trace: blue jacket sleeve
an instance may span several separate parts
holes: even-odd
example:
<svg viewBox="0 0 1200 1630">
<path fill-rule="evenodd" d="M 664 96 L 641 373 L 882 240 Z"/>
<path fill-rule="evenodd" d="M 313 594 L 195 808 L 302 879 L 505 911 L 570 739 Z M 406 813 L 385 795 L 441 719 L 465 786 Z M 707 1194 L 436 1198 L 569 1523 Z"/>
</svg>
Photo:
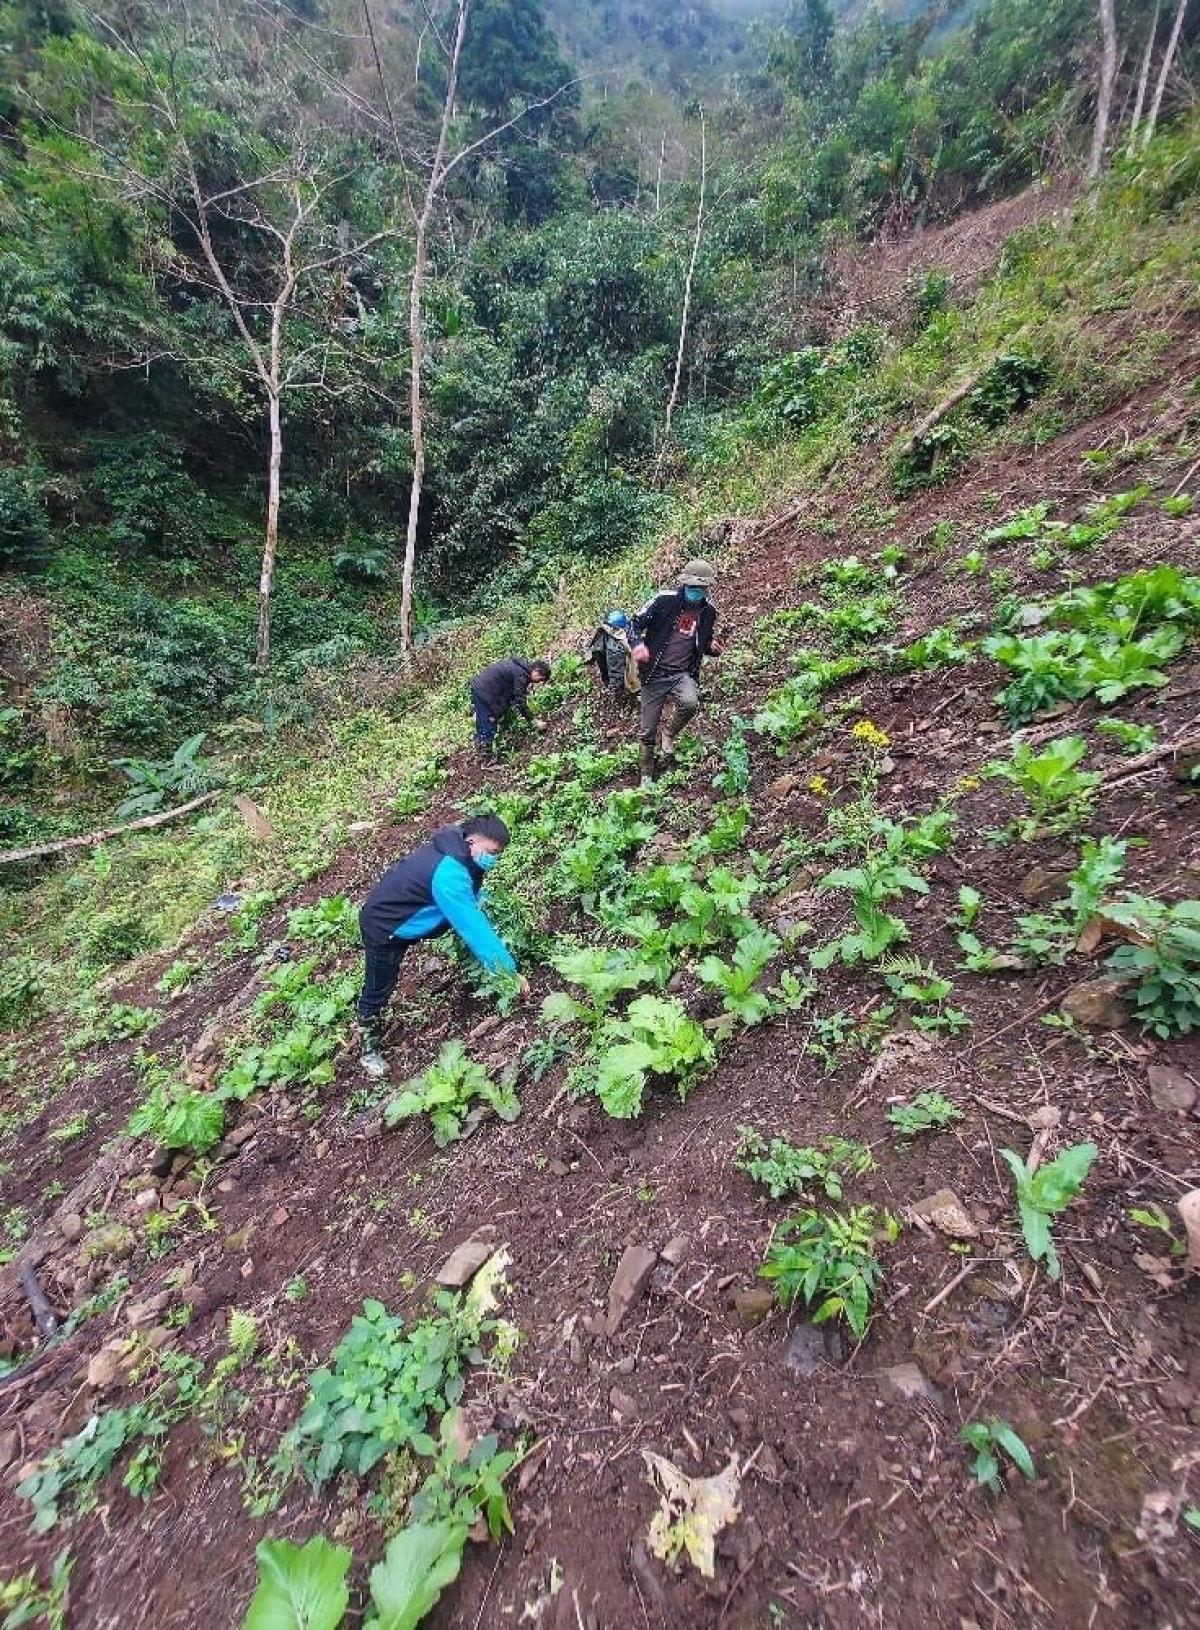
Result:
<svg viewBox="0 0 1200 1630">
<path fill-rule="evenodd" d="M 475 897 L 467 870 L 459 860 L 448 854 L 441 860 L 432 877 L 432 891 L 434 902 L 449 924 L 480 963 L 490 971 L 516 972 L 516 961 L 495 931 Z"/>
</svg>

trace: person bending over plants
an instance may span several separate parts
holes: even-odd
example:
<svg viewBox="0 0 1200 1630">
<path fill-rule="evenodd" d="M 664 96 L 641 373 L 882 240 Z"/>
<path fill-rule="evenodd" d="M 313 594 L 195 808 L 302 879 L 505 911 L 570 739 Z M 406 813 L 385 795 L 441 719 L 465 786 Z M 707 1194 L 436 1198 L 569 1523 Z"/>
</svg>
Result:
<svg viewBox="0 0 1200 1630">
<path fill-rule="evenodd" d="M 483 813 L 457 825 L 446 825 L 411 853 L 389 867 L 363 903 L 359 918 L 365 958 L 363 984 L 357 1010 L 362 1046 L 361 1068 L 375 1079 L 383 1078 L 389 1067 L 383 1053 L 383 1015 L 396 988 L 405 951 L 411 943 L 453 930 L 487 971 L 515 974 L 522 997 L 529 994 L 528 982 L 518 972 L 514 957 L 495 931 L 478 899 L 486 873 L 492 869 L 509 841 L 509 829 L 495 813 Z"/>
<path fill-rule="evenodd" d="M 678 737 L 695 716 L 699 707 L 698 680 L 703 657 L 719 655 L 722 648 L 713 638 L 718 613 L 707 596 L 716 572 L 708 562 L 698 559 L 689 562 L 679 575 L 676 589 L 660 591 L 633 617 L 633 630 L 638 642 L 633 651 L 641 681 L 639 731 L 640 751 L 639 770 L 642 787 L 651 786 L 655 771 L 655 752 L 664 708 L 669 701 L 674 708 L 668 723 L 661 726 L 661 747 L 664 758 L 672 757 Z"/>
<path fill-rule="evenodd" d="M 477 746 L 482 756 L 489 757 L 494 753 L 498 726 L 510 712 L 516 711 L 540 732 L 546 730 L 546 721 L 531 714 L 528 704 L 528 691 L 551 678 L 550 664 L 544 659 L 529 661 L 521 657 L 511 657 L 493 662 L 478 673 L 470 682 L 469 693 L 475 712 Z"/>
</svg>

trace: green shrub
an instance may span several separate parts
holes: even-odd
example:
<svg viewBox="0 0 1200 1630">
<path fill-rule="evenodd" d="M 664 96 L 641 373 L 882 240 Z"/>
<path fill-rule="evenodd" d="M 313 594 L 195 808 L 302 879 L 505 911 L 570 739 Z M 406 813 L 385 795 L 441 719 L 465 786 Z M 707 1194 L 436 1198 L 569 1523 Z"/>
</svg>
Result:
<svg viewBox="0 0 1200 1630">
<path fill-rule="evenodd" d="M 50 526 L 40 493 L 39 472 L 29 467 L 0 467 L 0 566 L 33 569 L 43 562 L 50 544 Z"/>
</svg>

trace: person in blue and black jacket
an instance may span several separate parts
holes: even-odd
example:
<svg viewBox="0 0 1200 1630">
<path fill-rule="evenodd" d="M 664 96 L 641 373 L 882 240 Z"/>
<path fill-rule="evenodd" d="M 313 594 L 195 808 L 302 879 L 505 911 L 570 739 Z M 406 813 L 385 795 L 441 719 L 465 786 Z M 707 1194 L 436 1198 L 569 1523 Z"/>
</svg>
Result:
<svg viewBox="0 0 1200 1630">
<path fill-rule="evenodd" d="M 523 997 L 529 993 L 528 983 L 517 971 L 516 961 L 491 924 L 478 900 L 486 872 L 492 869 L 509 841 L 509 830 L 497 815 L 488 813 L 440 829 L 428 841 L 389 868 L 369 894 L 359 913 L 365 959 L 364 982 L 357 1009 L 362 1038 L 362 1066 L 369 1075 L 382 1078 L 389 1068 L 382 1051 L 382 1017 L 396 987 L 403 957 L 409 944 L 453 930 L 488 971 L 506 971 L 517 976 Z"/>
</svg>

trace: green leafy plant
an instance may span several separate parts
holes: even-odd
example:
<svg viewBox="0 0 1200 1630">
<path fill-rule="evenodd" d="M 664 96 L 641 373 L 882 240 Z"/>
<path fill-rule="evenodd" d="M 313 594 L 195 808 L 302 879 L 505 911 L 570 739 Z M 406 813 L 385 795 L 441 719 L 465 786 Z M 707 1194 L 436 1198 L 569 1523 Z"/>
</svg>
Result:
<svg viewBox="0 0 1200 1630">
<path fill-rule="evenodd" d="M 289 913 L 286 932 L 289 938 L 309 940 L 318 943 L 337 941 L 347 944 L 355 944 L 358 937 L 358 907 L 354 902 L 341 895 L 320 899 L 310 906 L 296 908 Z"/>
<path fill-rule="evenodd" d="M 581 1003 L 563 993 L 552 993 L 543 1001 L 542 1016 L 551 1025 L 583 1020 L 596 1026 L 622 994 L 659 981 L 660 966 L 640 956 L 636 951 L 593 946 L 551 957 L 551 966 L 566 980 L 584 991 L 590 999 L 589 1005 Z"/>
<path fill-rule="evenodd" d="M 180 958 L 172 963 L 164 972 L 155 985 L 156 991 L 169 996 L 180 994 L 188 989 L 198 970 L 198 964 Z"/>
<path fill-rule="evenodd" d="M 951 1100 L 938 1091 L 922 1092 L 907 1103 L 892 1105 L 887 1112 L 887 1119 L 903 1137 L 912 1138 L 927 1132 L 944 1129 L 965 1116 L 963 1110 Z"/>
<path fill-rule="evenodd" d="M 702 983 L 721 993 L 724 1009 L 747 1025 L 757 1025 L 772 1011 L 771 996 L 754 988 L 782 943 L 776 935 L 756 925 L 740 936 L 735 944 L 731 962 L 726 962 L 714 955 L 705 956 L 696 966 L 696 974 Z"/>
<path fill-rule="evenodd" d="M 476 1100 L 488 1106 L 504 1121 L 513 1122 L 520 1113 L 520 1103 L 511 1084 L 494 1083 L 483 1066 L 469 1058 L 461 1039 L 453 1038 L 444 1043 L 437 1059 L 422 1075 L 412 1080 L 384 1109 L 384 1119 L 389 1128 L 401 1120 L 423 1113 L 429 1114 L 436 1144 L 441 1147 L 458 1138 Z"/>
<path fill-rule="evenodd" d="M 953 982 L 937 973 L 935 968 L 918 957 L 894 957 L 882 964 L 885 981 L 891 991 L 900 999 L 917 1007 L 912 1022 L 918 1030 L 927 1033 L 945 1032 L 955 1034 L 970 1024 L 967 1014 L 944 1004 L 953 990 Z"/>
<path fill-rule="evenodd" d="M 352 1558 L 350 1550 L 316 1534 L 301 1547 L 286 1539 L 264 1540 L 256 1548 L 259 1582 L 242 1624 L 242 1630 L 338 1630 L 350 1602 L 346 1578 Z"/>
<path fill-rule="evenodd" d="M 772 1138 L 769 1143 L 751 1127 L 738 1127 L 738 1140 L 734 1162 L 736 1167 L 767 1188 L 772 1199 L 810 1194 L 819 1186 L 830 1200 L 838 1201 L 843 1197 L 845 1180 L 875 1169 L 875 1162 L 869 1148 L 856 1142 L 839 1138 L 825 1138 L 821 1147 L 796 1147 L 783 1138 Z"/>
<path fill-rule="evenodd" d="M 190 1412 L 198 1396 L 201 1362 L 186 1355 L 171 1355 L 159 1362 L 164 1378 L 145 1399 L 128 1407 L 105 1409 L 91 1415 L 79 1432 L 61 1442 L 16 1486 L 18 1496 L 31 1502 L 34 1514 L 33 1533 L 47 1533 L 60 1519 L 63 1504 L 69 1502 L 75 1512 L 84 1514 L 96 1508 L 99 1487 L 126 1451 L 133 1449 L 122 1484 L 136 1497 L 146 1500 L 156 1487 L 164 1442 L 171 1426 Z"/>
<path fill-rule="evenodd" d="M 77 1005 L 82 1022 L 79 1028 L 66 1039 L 64 1046 L 70 1053 L 91 1046 L 104 1045 L 114 1041 L 130 1039 L 145 1034 L 157 1024 L 160 1016 L 157 1010 L 119 1003 L 105 1004 L 94 996 L 89 996 Z"/>
<path fill-rule="evenodd" d="M 592 1086 L 608 1114 L 626 1120 L 640 1113 L 645 1091 L 652 1075 L 672 1080 L 683 1098 L 699 1073 L 712 1064 L 716 1053 L 712 1042 L 699 1025 L 675 999 L 642 995 L 632 1001 L 624 1017 L 607 1019 L 596 1035 L 597 1061 L 593 1070 L 585 1072 L 584 1081 Z"/>
<path fill-rule="evenodd" d="M 851 891 L 856 930 L 809 954 L 813 968 L 827 969 L 837 957 L 845 964 L 876 960 L 894 944 L 909 938 L 905 923 L 884 909 L 885 903 L 905 891 L 928 894 L 928 884 L 904 859 L 903 841 L 896 842 L 894 833 L 888 833 L 885 848 L 868 852 L 857 866 L 832 870 L 816 884 L 819 889 L 842 888 Z"/>
<path fill-rule="evenodd" d="M 1077 822 L 1089 806 L 1090 796 L 1102 778 L 1098 773 L 1081 771 L 1076 768 L 1087 753 L 1086 743 L 1081 736 L 1069 736 L 1050 743 L 1039 754 L 1024 740 L 1015 743 L 1010 761 L 992 761 L 984 767 L 984 775 L 1005 780 L 1017 788 L 1027 800 L 1031 815 L 1022 830 L 1033 831 L 1052 821 L 1061 825 Z"/>
<path fill-rule="evenodd" d="M 65 1548 L 57 1554 L 52 1565 L 49 1583 L 45 1588 L 40 1585 L 36 1567 L 0 1583 L 0 1611 L 5 1614 L 0 1624 L 4 1630 L 18 1630 L 43 1620 L 48 1630 L 66 1630 L 73 1559 Z"/>
<path fill-rule="evenodd" d="M 1157 733 L 1152 727 L 1114 718 L 1107 718 L 1097 721 L 1096 728 L 1097 732 L 1112 738 L 1123 751 L 1132 754 L 1140 754 L 1152 751 L 1157 741 Z"/>
<path fill-rule="evenodd" d="M 824 1215 L 810 1210 L 783 1221 L 776 1229 L 758 1274 L 774 1283 L 780 1303 L 786 1310 L 800 1298 L 810 1307 L 817 1304 L 812 1323 L 819 1324 L 833 1317 L 844 1317 L 856 1339 L 864 1337 L 873 1296 L 882 1279 L 883 1270 L 874 1249 L 876 1235 L 881 1227 L 890 1239 L 896 1238 L 897 1224 L 870 1205 Z"/>
<path fill-rule="evenodd" d="M 751 777 L 751 764 L 746 736 L 749 728 L 747 721 L 735 715 L 731 721 L 729 733 L 723 748 L 723 767 L 713 779 L 713 786 L 725 796 L 730 798 L 739 797 L 749 790 Z"/>
<path fill-rule="evenodd" d="M 1034 1463 L 1027 1445 L 1012 1426 L 996 1417 L 987 1420 L 970 1423 L 960 1430 L 959 1438 L 976 1452 L 971 1465 L 971 1473 L 979 1483 L 998 1493 L 1002 1485 L 999 1449 L 1029 1480 L 1035 1477 Z"/>
<path fill-rule="evenodd" d="M 498 1437 L 490 1432 L 475 1440 L 465 1458 L 461 1446 L 461 1426 L 457 1411 L 450 1411 L 443 1419 L 433 1469 L 412 1500 L 412 1516 L 424 1523 L 445 1522 L 468 1530 L 482 1514 L 493 1541 L 514 1530 L 504 1481 L 522 1457 L 517 1450 L 500 1450 Z"/>
<path fill-rule="evenodd" d="M 131 1116 L 128 1129 L 131 1136 L 147 1136 L 166 1149 L 183 1149 L 202 1154 L 219 1142 L 224 1132 L 226 1111 L 221 1094 L 199 1089 L 179 1080 L 160 1076 Z"/>
<path fill-rule="evenodd" d="M 438 1292 L 435 1313 L 406 1328 L 399 1316 L 389 1314 L 381 1302 L 369 1298 L 331 1355 L 330 1363 L 310 1376 L 308 1403 L 280 1446 L 281 1465 L 300 1464 L 318 1488 L 341 1470 L 363 1478 L 387 1453 L 410 1446 L 419 1454 L 433 1455 L 436 1446 L 427 1431 L 430 1415 L 441 1414 L 461 1401 L 467 1364 L 481 1360 L 480 1338 L 495 1326 L 481 1319 L 469 1300 Z"/>
<path fill-rule="evenodd" d="M 454 1520 L 410 1522 L 390 1539 L 381 1562 L 371 1570 L 370 1585 L 373 1610 L 364 1622 L 363 1630 L 413 1630 L 435 1606 L 443 1591 L 457 1578 L 470 1525 Z"/>
<path fill-rule="evenodd" d="M 1098 839 L 1086 837 L 1082 840 L 1080 861 L 1069 878 L 1066 904 L 1071 914 L 1073 933 L 1078 934 L 1104 903 L 1123 874 L 1125 856 L 1129 846 L 1128 841 L 1105 835 Z"/>
<path fill-rule="evenodd" d="M 1020 1155 L 1009 1149 L 999 1151 L 1014 1174 L 1022 1232 L 1031 1258 L 1034 1262 L 1044 1262 L 1050 1279 L 1057 1280 L 1061 1272 L 1051 1232 L 1051 1219 L 1065 1209 L 1079 1192 L 1085 1182 L 1097 1152 L 1095 1144 L 1086 1143 L 1070 1147 L 1032 1173 Z"/>
<path fill-rule="evenodd" d="M 191 799 L 221 783 L 220 770 L 213 760 L 202 758 L 199 754 L 207 733 L 201 732 L 184 741 L 168 761 L 129 758 L 117 759 L 112 762 L 134 786 L 135 792 L 121 803 L 117 810 L 117 817 L 122 820 L 160 810 L 168 798 Z"/>
<path fill-rule="evenodd" d="M 1170 906 L 1146 896 L 1130 895 L 1105 905 L 1105 915 L 1128 932 L 1132 942 L 1118 947 L 1108 959 L 1108 967 L 1130 981 L 1130 992 L 1139 1022 L 1165 1038 L 1179 1034 L 1189 1034 L 1200 1026 L 1200 901 L 1186 900 Z"/>
</svg>

